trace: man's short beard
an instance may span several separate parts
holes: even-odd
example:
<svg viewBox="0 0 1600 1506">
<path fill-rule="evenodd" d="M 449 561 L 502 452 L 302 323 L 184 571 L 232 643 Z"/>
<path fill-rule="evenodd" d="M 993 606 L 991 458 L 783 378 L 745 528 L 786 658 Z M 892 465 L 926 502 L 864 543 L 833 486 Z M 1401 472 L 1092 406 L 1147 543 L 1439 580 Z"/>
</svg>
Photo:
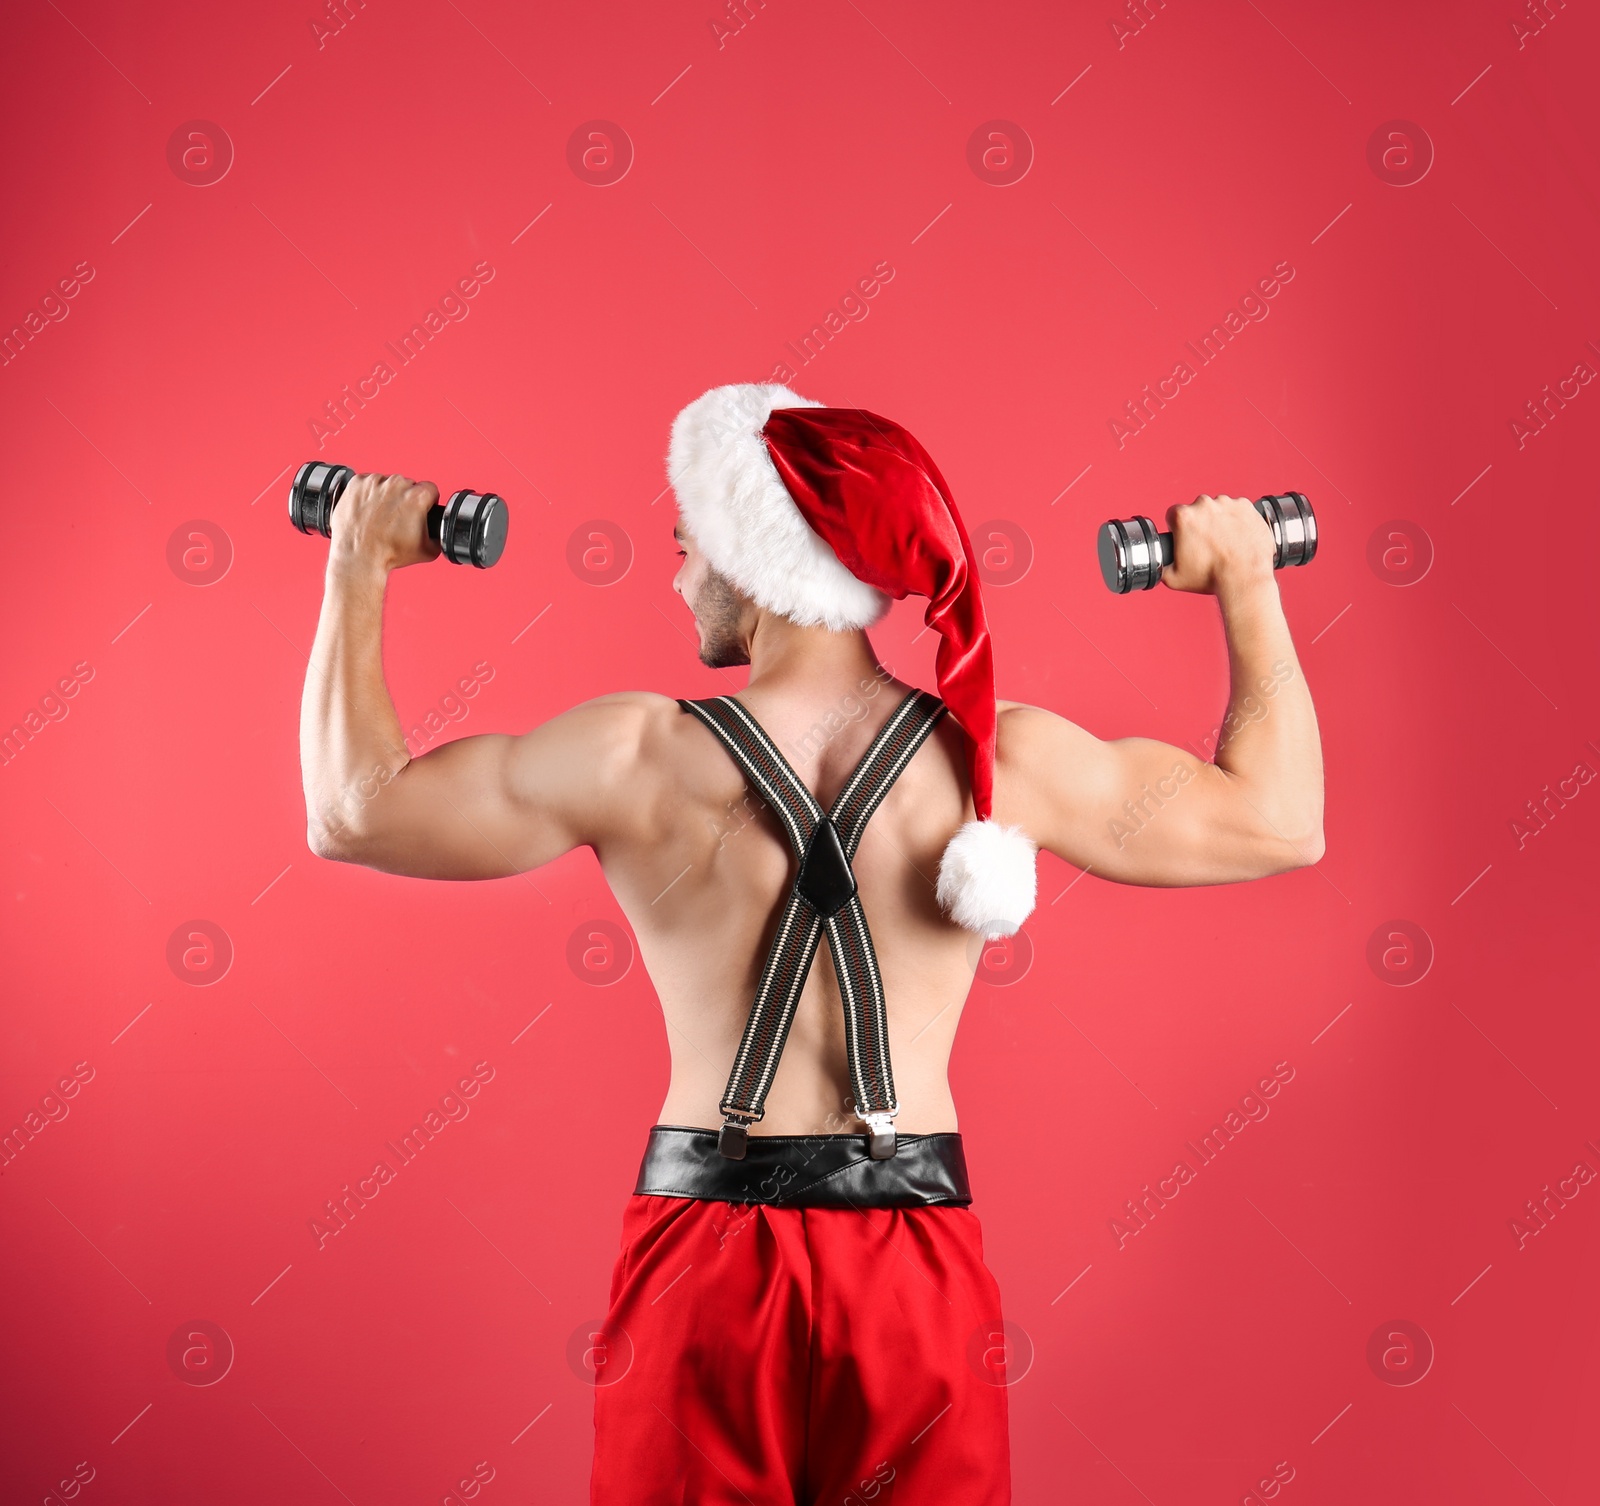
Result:
<svg viewBox="0 0 1600 1506">
<path fill-rule="evenodd" d="M 746 600 L 729 579 L 714 569 L 709 568 L 695 600 L 694 614 L 701 630 L 703 640 L 699 652 L 700 661 L 711 668 L 726 668 L 749 664 L 749 658 L 740 636 L 739 627 Z"/>
</svg>

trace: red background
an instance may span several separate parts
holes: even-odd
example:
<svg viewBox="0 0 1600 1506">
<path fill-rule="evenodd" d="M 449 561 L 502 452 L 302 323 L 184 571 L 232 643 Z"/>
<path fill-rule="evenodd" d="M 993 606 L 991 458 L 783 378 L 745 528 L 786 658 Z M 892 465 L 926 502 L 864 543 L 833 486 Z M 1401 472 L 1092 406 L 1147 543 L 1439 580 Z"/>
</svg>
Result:
<svg viewBox="0 0 1600 1506">
<path fill-rule="evenodd" d="M 446 734 L 525 729 L 581 698 L 628 686 L 702 695 L 739 683 L 696 664 L 673 573 L 662 459 L 673 412 L 712 383 L 759 379 L 879 261 L 894 275 L 793 382 L 806 396 L 892 414 L 935 454 L 995 575 L 1027 573 L 988 592 L 1003 696 L 1046 704 L 1098 733 L 1204 743 L 1224 709 L 1227 661 L 1212 602 L 1163 593 L 1118 600 L 1097 579 L 1094 526 L 1209 492 L 1307 491 L 1324 527 L 1319 559 L 1281 580 L 1327 749 L 1327 855 L 1319 867 L 1255 885 L 1172 892 L 1112 886 L 1045 858 L 1031 951 L 989 955 L 953 1065 L 987 1245 L 1013 1324 L 1013 1459 L 1019 1502 L 1233 1502 L 1287 1460 L 1290 1503 L 1592 1500 L 1600 1186 L 1563 1201 L 1522 1248 L 1510 1222 L 1583 1159 L 1600 1170 L 1591 877 L 1600 792 L 1569 776 L 1596 752 L 1592 384 L 1520 445 L 1510 421 L 1596 351 L 1595 14 L 1575 5 L 1519 39 L 1512 5 L 1179 4 L 1112 24 L 1113 6 L 779 3 L 713 29 L 709 2 L 524 8 L 495 0 L 376 0 L 320 40 L 305 6 L 26 4 L 6 24 L 4 328 L 82 261 L 94 274 L 0 371 L 9 528 L 1 721 L 38 729 L 5 749 L 3 1128 L 8 1135 L 79 1062 L 94 1073 L 0 1177 L 6 1500 L 37 1501 L 85 1460 L 88 1502 L 435 1501 L 486 1459 L 485 1501 L 585 1499 L 592 1395 L 567 1346 L 602 1309 L 625 1194 L 665 1083 L 665 1034 L 641 967 L 605 983 L 568 962 L 569 937 L 618 913 L 586 852 L 520 880 L 451 887 L 319 863 L 305 848 L 295 725 L 326 547 L 285 525 L 286 467 L 317 451 L 308 422 L 480 261 L 493 280 L 319 452 L 327 459 L 503 491 L 513 507 L 509 551 L 495 570 L 409 569 L 391 587 L 386 662 L 408 728 L 482 664 L 493 670 Z M 470 1111 L 319 1249 L 310 1222 L 480 1061 L 494 1070 Z M 1214 363 L 1120 448 L 1107 423 L 1280 261 L 1295 275 Z M 1110 1222 L 1280 1061 L 1295 1073 L 1270 1109 L 1120 1248 Z M 568 165 L 568 137 L 594 118 L 619 124 L 635 154 L 622 180 L 597 186 Z M 220 125 L 235 155 L 221 181 L 201 186 L 168 165 L 168 139 L 195 119 Z M 1000 186 L 969 166 L 968 139 L 996 118 L 1032 143 L 1029 172 Z M 1368 139 L 1396 119 L 1420 128 L 1435 156 L 1420 182 L 1369 165 Z M 932 645 L 908 604 L 875 639 L 886 663 L 926 683 Z M 221 929 L 235 954 L 224 977 L 168 965 L 197 917 Z M 594 519 L 623 531 L 632 566 L 606 587 L 581 573 Z M 1434 1358 L 1368 1363 L 1369 1338 L 1412 1323 Z M 1524 840 L 1510 822 L 1565 777 L 1571 794 Z M 220 580 L 198 584 L 208 549 L 232 554 Z M 38 709 L 75 664 L 93 677 Z"/>
</svg>

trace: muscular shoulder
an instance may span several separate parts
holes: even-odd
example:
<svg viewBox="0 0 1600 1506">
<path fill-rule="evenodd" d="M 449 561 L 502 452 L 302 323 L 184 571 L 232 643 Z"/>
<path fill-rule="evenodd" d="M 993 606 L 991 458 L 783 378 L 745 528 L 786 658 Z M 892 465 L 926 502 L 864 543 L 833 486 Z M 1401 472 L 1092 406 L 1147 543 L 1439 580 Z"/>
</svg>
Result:
<svg viewBox="0 0 1600 1506">
<path fill-rule="evenodd" d="M 555 737 L 584 758 L 588 772 L 600 780 L 635 777 L 660 756 L 662 745 L 669 740 L 682 719 L 677 702 L 671 697 L 647 691 L 624 691 L 601 696 L 578 704 L 525 736 L 529 745 Z"/>
<path fill-rule="evenodd" d="M 1053 712 L 1023 703 L 1001 701 L 997 703 L 997 738 L 995 780 L 996 818 L 1029 826 L 1049 818 L 1046 808 L 1056 806 L 1075 789 L 1080 791 L 1097 777 L 1105 745 L 1086 730 Z"/>
<path fill-rule="evenodd" d="M 596 743 L 597 750 L 635 747 L 677 720 L 681 709 L 672 697 L 648 691 L 622 691 L 599 696 L 574 706 L 557 720 L 568 721 L 585 736 Z"/>
<path fill-rule="evenodd" d="M 1075 747 L 1082 749 L 1098 741 L 1092 735 L 1060 715 L 1032 705 L 1001 700 L 997 702 L 997 763 L 1006 762 L 1020 767 L 1035 758 L 1068 752 Z"/>
<path fill-rule="evenodd" d="M 652 803 L 662 784 L 663 751 L 671 742 L 682 713 L 673 698 L 650 692 L 630 691 L 610 694 L 582 702 L 513 740 L 511 780 L 516 795 L 561 817 L 577 839 L 588 841 L 631 822 L 635 814 Z"/>
</svg>

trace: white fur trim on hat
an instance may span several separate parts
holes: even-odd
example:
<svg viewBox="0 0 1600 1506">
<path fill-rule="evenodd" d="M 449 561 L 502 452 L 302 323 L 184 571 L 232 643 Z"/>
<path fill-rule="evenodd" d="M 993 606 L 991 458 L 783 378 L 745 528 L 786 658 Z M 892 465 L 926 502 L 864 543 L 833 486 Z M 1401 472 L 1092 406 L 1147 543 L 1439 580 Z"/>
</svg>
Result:
<svg viewBox="0 0 1600 1506">
<path fill-rule="evenodd" d="M 780 479 L 760 432 L 774 409 L 823 406 L 780 385 L 736 384 L 713 388 L 681 410 L 673 425 L 666 467 L 685 523 L 711 564 L 757 604 L 803 626 L 823 625 L 834 632 L 867 627 L 880 619 L 888 609 L 890 597 L 852 575 L 829 546 L 808 524 Z"/>
<path fill-rule="evenodd" d="M 988 819 L 964 823 L 949 842 L 941 859 L 936 890 L 939 902 L 954 921 L 966 929 L 994 938 L 1012 935 L 1036 906 L 1036 846 L 1020 826 L 1005 826 Z"/>
</svg>

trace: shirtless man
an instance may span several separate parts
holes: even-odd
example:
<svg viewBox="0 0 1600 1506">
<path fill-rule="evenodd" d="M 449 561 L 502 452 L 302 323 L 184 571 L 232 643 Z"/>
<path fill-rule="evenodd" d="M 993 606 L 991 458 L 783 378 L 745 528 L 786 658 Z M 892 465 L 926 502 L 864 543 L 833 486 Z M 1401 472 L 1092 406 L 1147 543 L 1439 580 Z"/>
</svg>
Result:
<svg viewBox="0 0 1600 1506">
<path fill-rule="evenodd" d="M 1270 533 L 1246 499 L 1204 496 L 1167 514 L 1176 542 L 1167 587 L 1216 596 L 1229 649 L 1231 692 L 1214 763 L 1150 738 L 1102 741 L 1051 711 L 993 699 L 992 681 L 958 682 L 988 651 L 965 532 L 941 567 L 939 632 L 963 654 L 940 684 L 951 714 L 880 665 L 865 631 L 762 604 L 783 599 L 704 500 L 728 447 L 720 430 L 696 456 L 686 424 L 709 403 L 736 427 L 744 482 L 757 470 L 769 504 L 796 507 L 855 569 L 896 595 L 891 567 L 854 558 L 855 542 L 909 484 L 940 528 L 949 496 L 925 452 L 886 419 L 811 405 L 780 388 L 719 388 L 687 408 L 673 431 L 680 564 L 672 583 L 693 618 L 704 664 L 750 667 L 747 687 L 709 712 L 647 690 L 600 696 L 526 733 L 467 736 L 411 759 L 383 677 L 380 627 L 388 572 L 436 556 L 423 522 L 438 489 L 397 476 L 359 476 L 335 510 L 323 606 L 304 692 L 300 738 L 310 847 L 325 858 L 431 879 L 502 879 L 589 846 L 631 926 L 667 1022 L 672 1071 L 613 1272 L 608 1354 L 622 1376 L 596 1388 L 595 1503 L 843 1501 L 846 1495 L 987 1504 L 1010 1500 L 1004 1392 L 980 1372 L 1001 1320 L 967 1187 L 946 1067 L 981 942 L 948 914 L 952 836 L 986 814 L 1072 866 L 1119 883 L 1167 886 L 1230 883 L 1284 873 L 1322 856 L 1322 769 L 1316 717 L 1279 600 Z M 798 801 L 801 838 L 785 830 L 782 789 L 760 790 L 735 755 L 733 736 L 767 737 L 825 813 L 870 747 L 910 710 L 930 723 L 845 853 L 876 958 L 897 1112 L 869 1119 L 872 1017 L 851 980 L 870 977 L 827 921 L 765 1091 L 741 1097 L 730 1078 L 785 903 L 807 918 L 838 899 L 794 900 L 800 840 L 823 824 Z M 1011 918 L 966 915 L 966 926 L 1004 933 L 1031 907 L 1032 851 L 1026 847 L 1028 898 Z M 836 443 L 879 459 L 889 442 L 893 466 L 837 465 Z M 983 694 L 995 709 L 988 765 L 977 763 Z M 856 475 L 857 494 L 818 498 L 842 475 Z M 706 555 L 714 553 L 757 588 L 747 590 Z M 699 467 L 694 507 L 682 473 Z"/>
</svg>

